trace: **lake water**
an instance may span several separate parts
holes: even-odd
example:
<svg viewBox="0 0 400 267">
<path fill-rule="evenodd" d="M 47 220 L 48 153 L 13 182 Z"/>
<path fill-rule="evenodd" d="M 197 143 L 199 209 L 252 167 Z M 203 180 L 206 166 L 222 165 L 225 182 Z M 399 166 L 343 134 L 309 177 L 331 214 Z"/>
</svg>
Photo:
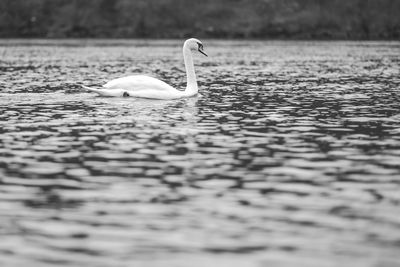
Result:
<svg viewBox="0 0 400 267">
<path fill-rule="evenodd" d="M 78 40 L 63 41 L 25 40 L 0 40 L 0 266 L 174 266 L 178 267 L 223 266 L 360 266 L 388 267 L 400 265 L 400 42 L 323 42 L 203 41 L 209 57 L 194 56 L 201 96 L 167 101 L 126 98 L 105 98 L 80 90 L 79 84 L 98 86 L 111 79 L 135 73 L 147 73 L 179 88 L 186 86 L 181 51 L 182 41 Z"/>
</svg>

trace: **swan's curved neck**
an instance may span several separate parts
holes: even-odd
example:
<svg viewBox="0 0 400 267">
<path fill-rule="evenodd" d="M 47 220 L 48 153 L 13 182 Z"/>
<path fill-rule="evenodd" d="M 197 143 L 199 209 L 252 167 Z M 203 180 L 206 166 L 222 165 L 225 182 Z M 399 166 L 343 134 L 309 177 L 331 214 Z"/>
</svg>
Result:
<svg viewBox="0 0 400 267">
<path fill-rule="evenodd" d="M 187 85 L 185 91 L 185 95 L 191 96 L 197 94 L 198 90 L 197 82 L 195 73 L 194 69 L 194 65 L 192 56 L 191 51 L 186 45 L 186 42 L 183 48 L 183 54 L 186 72 L 187 78 Z"/>
</svg>

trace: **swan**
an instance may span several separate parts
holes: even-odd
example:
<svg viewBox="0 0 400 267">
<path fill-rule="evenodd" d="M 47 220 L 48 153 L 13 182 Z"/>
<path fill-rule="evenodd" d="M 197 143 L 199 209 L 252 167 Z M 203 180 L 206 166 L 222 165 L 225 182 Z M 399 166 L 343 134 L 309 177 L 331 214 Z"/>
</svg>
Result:
<svg viewBox="0 0 400 267">
<path fill-rule="evenodd" d="M 183 55 L 187 79 L 187 85 L 185 90 L 178 90 L 158 79 L 144 75 L 134 75 L 115 79 L 110 81 L 103 85 L 103 88 L 99 89 L 82 85 L 83 88 L 89 91 L 94 92 L 102 96 L 127 97 L 133 97 L 155 99 L 175 99 L 185 97 L 190 97 L 196 95 L 198 92 L 198 87 L 194 67 L 192 55 L 192 51 L 197 51 L 206 56 L 208 55 L 204 51 L 202 42 L 194 38 L 192 38 L 185 41 L 183 47 Z"/>
</svg>

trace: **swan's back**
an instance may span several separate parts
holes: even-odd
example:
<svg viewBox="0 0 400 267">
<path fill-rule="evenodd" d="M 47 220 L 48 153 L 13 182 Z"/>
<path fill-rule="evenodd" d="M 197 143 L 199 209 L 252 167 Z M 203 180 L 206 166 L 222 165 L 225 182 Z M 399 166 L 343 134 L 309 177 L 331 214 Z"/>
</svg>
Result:
<svg viewBox="0 0 400 267">
<path fill-rule="evenodd" d="M 152 77 L 144 75 L 133 75 L 130 76 L 119 78 L 112 80 L 106 83 L 103 87 L 109 89 L 123 89 L 129 91 L 153 90 L 166 92 L 167 91 L 173 92 L 177 90 L 162 81 Z"/>
</svg>

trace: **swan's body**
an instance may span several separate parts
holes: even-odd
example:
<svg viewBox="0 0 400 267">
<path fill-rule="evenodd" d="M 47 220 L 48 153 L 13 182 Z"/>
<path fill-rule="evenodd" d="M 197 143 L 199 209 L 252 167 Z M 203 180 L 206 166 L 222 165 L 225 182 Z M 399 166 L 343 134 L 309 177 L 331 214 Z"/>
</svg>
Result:
<svg viewBox="0 0 400 267">
<path fill-rule="evenodd" d="M 173 99 L 193 96 L 198 93 L 198 88 L 197 83 L 191 51 L 196 50 L 205 55 L 206 55 L 203 51 L 203 45 L 199 40 L 192 38 L 185 41 L 183 48 L 183 54 L 187 78 L 187 85 L 184 91 L 176 89 L 164 82 L 153 77 L 142 75 L 134 75 L 115 79 L 108 82 L 104 85 L 102 89 L 93 88 L 85 86 L 82 86 L 83 88 L 103 96 L 128 97 L 135 97 L 157 99 Z"/>
</svg>

